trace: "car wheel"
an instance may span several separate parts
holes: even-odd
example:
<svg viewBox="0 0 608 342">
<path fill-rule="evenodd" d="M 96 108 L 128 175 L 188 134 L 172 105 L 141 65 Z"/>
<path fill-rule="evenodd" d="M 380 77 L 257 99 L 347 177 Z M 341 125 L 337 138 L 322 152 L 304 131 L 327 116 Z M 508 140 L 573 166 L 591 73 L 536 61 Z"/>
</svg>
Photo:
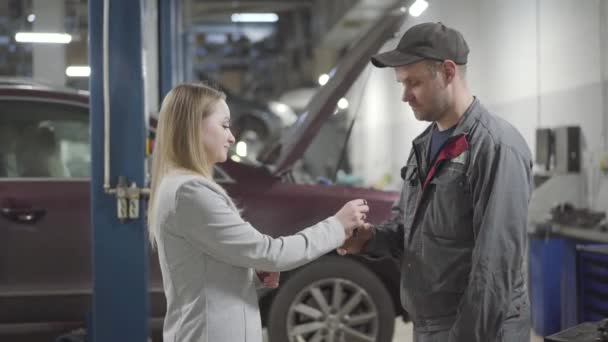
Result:
<svg viewBox="0 0 608 342">
<path fill-rule="evenodd" d="M 253 138 L 258 139 L 263 141 L 268 138 L 269 132 L 269 128 L 262 120 L 252 116 L 245 116 L 237 120 L 234 125 L 234 133 L 237 140 L 244 137 L 248 134 Z"/>
<path fill-rule="evenodd" d="M 395 309 L 389 293 L 378 277 L 364 265 L 350 258 L 331 256 L 327 256 L 303 268 L 287 279 L 286 283 L 282 284 L 271 305 L 267 325 L 270 342 L 319 342 L 324 341 L 347 342 L 388 342 L 392 339 L 395 320 Z"/>
</svg>

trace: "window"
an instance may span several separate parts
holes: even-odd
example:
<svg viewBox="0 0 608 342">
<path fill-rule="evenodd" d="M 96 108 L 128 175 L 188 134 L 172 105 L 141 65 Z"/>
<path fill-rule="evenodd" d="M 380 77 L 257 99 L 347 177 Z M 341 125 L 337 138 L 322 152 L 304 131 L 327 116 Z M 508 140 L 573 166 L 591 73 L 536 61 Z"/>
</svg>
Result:
<svg viewBox="0 0 608 342">
<path fill-rule="evenodd" d="M 90 176 L 90 138 L 88 118 L 88 112 L 86 108 L 67 104 L 18 101 L 3 101 L 0 107 L 0 178 L 82 178 Z"/>
</svg>

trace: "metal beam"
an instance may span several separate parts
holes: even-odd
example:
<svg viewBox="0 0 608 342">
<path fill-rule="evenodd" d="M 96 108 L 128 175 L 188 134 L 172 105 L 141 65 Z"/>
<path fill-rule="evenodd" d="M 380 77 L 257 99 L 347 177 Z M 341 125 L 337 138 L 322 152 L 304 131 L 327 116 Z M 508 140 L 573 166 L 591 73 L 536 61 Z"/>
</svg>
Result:
<svg viewBox="0 0 608 342">
<path fill-rule="evenodd" d="M 201 1 L 191 1 L 192 6 L 201 7 L 212 7 L 235 8 L 256 6 L 267 7 L 278 6 L 283 4 L 292 6 L 307 7 L 311 7 L 313 3 L 313 0 L 298 0 L 288 1 L 284 0 L 278 1 L 259 0 L 243 1 L 208 1 L 205 0 Z"/>
<path fill-rule="evenodd" d="M 109 101 L 105 101 L 110 110 L 109 137 L 104 137 L 104 99 L 103 95 L 104 55 L 104 0 L 89 0 L 89 54 L 91 70 L 90 91 L 92 175 L 91 179 L 92 219 L 93 296 L 91 324 L 89 331 L 89 340 L 96 342 L 145 342 L 148 337 L 147 241 L 141 207 L 138 211 L 139 218 L 120 221 L 117 217 L 117 199 L 103 189 L 104 161 L 104 140 L 110 138 L 110 186 L 115 187 L 119 176 L 124 176 L 129 183 L 133 182 L 141 188 L 144 181 L 144 145 L 145 141 L 143 68 L 142 61 L 142 0 L 125 1 L 117 0 L 109 2 L 108 14 L 107 67 Z"/>
<path fill-rule="evenodd" d="M 183 72 L 181 65 L 182 38 L 180 33 L 182 24 L 181 16 L 178 10 L 181 6 L 182 0 L 159 0 L 159 25 L 160 47 L 159 51 L 160 61 L 160 97 L 161 101 L 173 86 L 181 81 Z"/>
<path fill-rule="evenodd" d="M 204 21 L 208 16 L 226 15 L 227 20 L 228 22 L 231 14 L 237 12 L 274 12 L 279 13 L 283 12 L 310 9 L 313 7 L 313 3 L 309 1 L 282 1 L 278 2 L 268 1 L 259 1 L 229 2 L 206 2 L 194 2 L 190 4 L 189 20 L 194 23 Z"/>
</svg>

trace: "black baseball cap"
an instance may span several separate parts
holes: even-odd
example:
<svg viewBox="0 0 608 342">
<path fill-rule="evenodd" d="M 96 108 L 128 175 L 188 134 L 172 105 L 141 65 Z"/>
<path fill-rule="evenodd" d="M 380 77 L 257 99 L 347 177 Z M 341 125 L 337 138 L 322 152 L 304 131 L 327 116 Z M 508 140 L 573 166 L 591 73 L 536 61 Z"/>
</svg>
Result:
<svg viewBox="0 0 608 342">
<path fill-rule="evenodd" d="M 460 32 L 446 26 L 440 22 L 436 23 L 429 22 L 416 25 L 410 28 L 405 32 L 396 48 L 394 50 L 374 55 L 371 59 L 372 64 L 378 67 L 396 67 L 411 64 L 426 59 L 442 61 L 445 60 L 451 60 L 460 65 L 466 64 L 469 51 L 468 45 Z"/>
</svg>

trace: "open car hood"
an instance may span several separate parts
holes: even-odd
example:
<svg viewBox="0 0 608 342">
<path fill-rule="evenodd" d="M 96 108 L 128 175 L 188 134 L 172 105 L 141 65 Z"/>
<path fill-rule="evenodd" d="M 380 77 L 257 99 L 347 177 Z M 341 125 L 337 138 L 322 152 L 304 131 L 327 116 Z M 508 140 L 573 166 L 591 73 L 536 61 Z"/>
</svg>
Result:
<svg viewBox="0 0 608 342">
<path fill-rule="evenodd" d="M 336 67 L 334 75 L 327 84 L 318 90 L 308 104 L 304 112 L 282 138 L 280 142 L 271 150 L 279 152 L 272 169 L 273 174 L 280 175 L 289 170 L 296 161 L 300 159 L 326 120 L 334 113 L 337 103 L 349 90 L 370 61 L 371 56 L 377 53 L 382 46 L 398 32 L 406 17 L 404 13 L 398 10 L 391 10 L 368 30 L 358 41 L 354 42 Z"/>
</svg>

